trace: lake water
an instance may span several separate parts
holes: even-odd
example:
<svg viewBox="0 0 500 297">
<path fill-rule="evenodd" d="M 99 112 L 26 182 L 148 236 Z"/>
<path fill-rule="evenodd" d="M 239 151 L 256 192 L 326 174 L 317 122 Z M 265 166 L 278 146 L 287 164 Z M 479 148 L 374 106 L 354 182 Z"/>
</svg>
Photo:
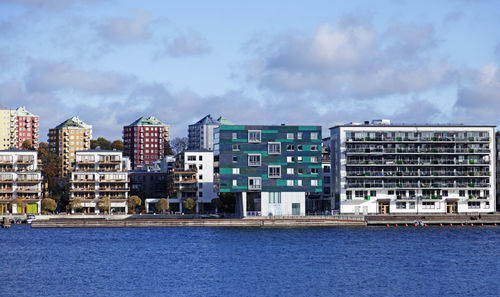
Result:
<svg viewBox="0 0 500 297">
<path fill-rule="evenodd" d="M 419 228 L 391 227 L 255 229 L 215 228 L 42 229 L 33 229 L 24 225 L 0 230 L 0 296 L 500 296 L 500 227 L 433 227 Z"/>
</svg>

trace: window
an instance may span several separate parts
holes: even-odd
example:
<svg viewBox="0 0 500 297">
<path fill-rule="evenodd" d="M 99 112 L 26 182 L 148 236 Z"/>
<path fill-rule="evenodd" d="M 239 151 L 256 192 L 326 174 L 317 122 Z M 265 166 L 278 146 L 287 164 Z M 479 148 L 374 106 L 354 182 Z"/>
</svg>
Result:
<svg viewBox="0 0 500 297">
<path fill-rule="evenodd" d="M 311 151 L 318 151 L 318 145 L 311 145 Z"/>
<path fill-rule="evenodd" d="M 262 186 L 261 185 L 261 177 L 249 177 L 248 180 L 248 189 L 251 190 L 261 190 Z"/>
<path fill-rule="evenodd" d="M 202 180 L 203 179 L 203 175 L 200 174 L 198 177 L 199 180 Z"/>
<path fill-rule="evenodd" d="M 294 181 L 292 180 L 287 180 L 287 186 L 294 186 Z"/>
<path fill-rule="evenodd" d="M 271 154 L 281 154 L 281 143 L 277 142 L 269 142 L 268 145 L 268 153 Z"/>
<path fill-rule="evenodd" d="M 232 134 L 232 139 L 237 139 L 237 133 L 235 132 L 233 133 Z"/>
<path fill-rule="evenodd" d="M 479 209 L 480 207 L 480 202 L 478 201 L 472 201 L 468 202 L 468 208 L 471 209 Z"/>
<path fill-rule="evenodd" d="M 318 138 L 318 132 L 311 132 L 310 137 L 311 140 L 317 140 Z"/>
<path fill-rule="evenodd" d="M 459 190 L 459 196 L 461 197 L 465 197 L 465 190 Z"/>
<path fill-rule="evenodd" d="M 281 193 L 279 192 L 269 192 L 269 204 L 277 204 L 281 203 Z"/>
<path fill-rule="evenodd" d="M 295 161 L 295 157 L 291 156 L 287 156 L 287 162 L 290 163 L 294 163 Z"/>
<path fill-rule="evenodd" d="M 261 142 L 261 131 L 259 130 L 249 130 L 248 133 L 248 142 L 256 143 Z"/>
<path fill-rule="evenodd" d="M 310 158 L 310 162 L 313 163 L 318 163 L 318 157 L 316 156 L 311 156 Z"/>
<path fill-rule="evenodd" d="M 295 150 L 295 146 L 290 144 L 288 144 L 286 150 L 289 151 L 294 151 Z"/>
<path fill-rule="evenodd" d="M 448 195 L 448 190 L 443 190 L 442 192 L 442 196 L 447 197 Z"/>
<path fill-rule="evenodd" d="M 300 163 L 302 163 L 303 157 L 302 156 L 298 156 L 297 158 L 297 162 Z"/>
<path fill-rule="evenodd" d="M 203 187 L 203 183 L 199 183 L 198 186 L 199 189 L 202 189 Z"/>
<path fill-rule="evenodd" d="M 203 192 L 198 192 L 198 197 L 203 197 Z"/>
<path fill-rule="evenodd" d="M 196 161 L 196 156 L 190 155 L 188 157 L 188 161 Z"/>
<path fill-rule="evenodd" d="M 233 168 L 232 170 L 232 174 L 236 174 L 234 175 L 240 174 L 240 169 L 238 168 Z"/>
<path fill-rule="evenodd" d="M 199 164 L 198 169 L 202 170 L 203 168 L 203 164 Z"/>
<path fill-rule="evenodd" d="M 311 186 L 318 186 L 318 180 L 311 180 Z"/>
<path fill-rule="evenodd" d="M 490 208 L 490 202 L 488 201 L 485 202 L 485 207 L 483 208 L 488 209 Z"/>
<path fill-rule="evenodd" d="M 304 174 L 305 173 L 305 169 L 303 168 L 298 168 L 297 171 L 298 169 L 298 174 Z"/>
<path fill-rule="evenodd" d="M 422 202 L 422 205 L 423 209 L 435 209 L 435 202 Z"/>
<path fill-rule="evenodd" d="M 233 187 L 237 186 L 237 180 L 235 179 L 233 180 L 232 181 L 232 185 Z"/>
<path fill-rule="evenodd" d="M 237 156 L 233 156 L 232 158 L 232 162 L 235 163 L 238 161 L 238 157 Z"/>
<path fill-rule="evenodd" d="M 297 145 L 297 149 L 298 151 L 302 151 L 303 149 L 303 145 Z"/>
<path fill-rule="evenodd" d="M 302 139 L 302 137 L 303 133 L 301 132 L 297 132 L 297 139 Z"/>
<path fill-rule="evenodd" d="M 248 166 L 261 166 L 261 155 L 259 154 L 249 154 L 248 157 Z"/>
<path fill-rule="evenodd" d="M 281 176 L 281 166 L 269 166 L 268 169 L 268 177 L 271 178 L 280 178 Z"/>
<path fill-rule="evenodd" d="M 406 209 L 406 202 L 396 202 L 396 209 Z"/>
<path fill-rule="evenodd" d="M 294 174 L 294 168 L 287 168 L 287 174 L 292 175 Z"/>
<path fill-rule="evenodd" d="M 287 139 L 294 139 L 294 134 L 292 133 L 287 133 Z"/>
<path fill-rule="evenodd" d="M 232 146 L 232 150 L 235 151 L 240 151 L 240 145 L 238 144 L 233 144 Z"/>
<path fill-rule="evenodd" d="M 409 202 L 409 207 L 407 208 L 411 209 L 415 209 L 415 202 Z"/>
<path fill-rule="evenodd" d="M 351 200 L 352 198 L 352 191 L 346 191 L 346 198 L 347 200 Z"/>
<path fill-rule="evenodd" d="M 370 191 L 370 196 L 372 197 L 376 197 L 376 191 Z"/>
<path fill-rule="evenodd" d="M 200 155 L 198 159 L 200 161 L 204 160 L 203 159 L 203 156 Z"/>
<path fill-rule="evenodd" d="M 311 170 L 311 174 L 318 174 L 319 170 L 318 168 L 311 168 L 310 172 Z"/>
<path fill-rule="evenodd" d="M 302 180 L 297 180 L 297 186 L 302 186 Z"/>
</svg>

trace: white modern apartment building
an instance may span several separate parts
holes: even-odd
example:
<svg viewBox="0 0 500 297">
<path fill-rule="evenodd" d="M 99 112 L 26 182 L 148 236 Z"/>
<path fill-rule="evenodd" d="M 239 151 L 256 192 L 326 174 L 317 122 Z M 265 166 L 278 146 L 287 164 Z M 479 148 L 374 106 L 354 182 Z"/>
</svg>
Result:
<svg viewBox="0 0 500 297">
<path fill-rule="evenodd" d="M 214 190 L 214 156 L 212 151 L 184 151 L 176 156 L 176 161 L 175 166 L 170 173 L 169 177 L 170 185 L 169 195 L 170 203 L 178 203 L 180 212 L 182 212 L 182 201 L 190 197 L 196 201 L 196 210 L 201 213 L 214 211 L 211 203 L 213 199 L 218 198 L 217 194 Z"/>
<path fill-rule="evenodd" d="M 123 161 L 122 152 L 118 151 L 96 150 L 89 150 L 85 151 L 77 151 L 75 160 L 71 174 L 70 200 L 79 199 L 84 213 L 99 213 L 98 201 L 103 198 L 110 198 L 110 205 L 107 210 L 103 210 L 105 213 L 110 212 L 115 212 L 128 213 L 127 201 L 129 192 L 129 178 L 128 173 L 123 167 Z"/>
<path fill-rule="evenodd" d="M 40 213 L 41 209 L 42 185 L 42 176 L 37 167 L 38 163 L 36 151 L 30 151 L 14 149 L 12 150 L 0 150 L 0 213 Z M 23 205 L 15 203 L 21 200 Z"/>
<path fill-rule="evenodd" d="M 466 213 L 487 213 L 495 211 L 496 186 L 495 181 L 496 164 L 495 159 L 495 135 L 494 126 L 453 125 L 393 125 L 387 119 L 363 123 L 353 123 L 330 128 L 331 134 L 331 172 L 332 194 L 341 213 L 388 214 L 408 213 L 415 214 L 438 213 L 443 214 Z"/>
<path fill-rule="evenodd" d="M 208 150 L 213 151 L 214 143 L 214 129 L 218 127 L 222 124 L 229 125 L 233 124 L 223 117 L 220 117 L 216 120 L 209 114 L 194 124 L 188 126 L 188 150 Z"/>
</svg>

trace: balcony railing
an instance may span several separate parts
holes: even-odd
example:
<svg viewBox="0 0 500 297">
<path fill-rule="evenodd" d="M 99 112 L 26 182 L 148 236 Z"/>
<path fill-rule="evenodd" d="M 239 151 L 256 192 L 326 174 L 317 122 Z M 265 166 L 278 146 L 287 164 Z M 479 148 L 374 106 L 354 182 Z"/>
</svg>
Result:
<svg viewBox="0 0 500 297">
<path fill-rule="evenodd" d="M 376 188 L 381 188 L 396 189 L 398 188 L 403 189 L 434 188 L 489 188 L 492 186 L 488 183 L 348 183 L 344 184 L 346 189 L 353 189 Z"/>
<path fill-rule="evenodd" d="M 489 142 L 491 138 L 487 137 L 467 137 L 463 138 L 447 137 L 416 137 L 412 138 L 408 137 L 374 137 L 376 138 L 370 137 L 366 137 L 362 138 L 347 138 L 346 141 L 349 142 Z"/>
<path fill-rule="evenodd" d="M 377 178 L 388 177 L 486 177 L 490 176 L 490 172 L 481 172 L 451 171 L 405 171 L 401 172 L 389 171 L 352 171 L 353 172 L 347 171 L 347 177 Z"/>
<path fill-rule="evenodd" d="M 373 159 L 365 160 L 348 160 L 346 161 L 346 165 L 383 165 L 392 166 L 425 165 L 429 166 L 430 165 L 489 165 L 491 161 L 481 160 L 452 160 L 440 159 L 426 160 L 410 159 L 396 160 L 392 159 L 388 160 L 371 160 Z"/>
<path fill-rule="evenodd" d="M 457 148 L 453 149 L 445 148 L 382 148 L 346 148 L 346 155 L 371 154 L 487 154 L 491 153 L 491 149 L 477 148 Z"/>
</svg>

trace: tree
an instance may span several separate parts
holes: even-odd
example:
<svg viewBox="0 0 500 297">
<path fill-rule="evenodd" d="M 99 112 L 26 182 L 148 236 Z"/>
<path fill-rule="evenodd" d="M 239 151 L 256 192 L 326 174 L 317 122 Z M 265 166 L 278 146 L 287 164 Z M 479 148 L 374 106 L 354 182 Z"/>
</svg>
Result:
<svg viewBox="0 0 500 297">
<path fill-rule="evenodd" d="M 183 207 L 191 211 L 195 210 L 196 204 L 195 200 L 191 198 L 188 198 L 183 201 Z"/>
<path fill-rule="evenodd" d="M 100 210 L 109 211 L 110 209 L 110 198 L 105 197 L 100 199 L 99 200 L 97 204 L 97 205 Z"/>
<path fill-rule="evenodd" d="M 57 206 L 57 204 L 54 199 L 48 198 L 44 198 L 46 199 L 43 199 L 41 204 L 42 206 L 42 210 L 53 212 L 56 210 Z"/>
<path fill-rule="evenodd" d="M 77 198 L 78 199 L 71 200 L 71 202 L 69 204 L 70 209 L 77 210 L 81 209 L 83 208 L 81 199 Z"/>
<path fill-rule="evenodd" d="M 134 209 L 142 204 L 142 201 L 139 196 L 133 195 L 129 197 L 128 196 L 127 202 L 129 210 L 133 210 Z"/>
<path fill-rule="evenodd" d="M 187 137 L 183 137 L 181 138 L 177 137 L 172 140 L 171 144 L 170 144 L 174 154 L 177 154 L 187 149 L 188 143 L 188 139 Z"/>
<path fill-rule="evenodd" d="M 19 208 L 24 209 L 25 203 L 24 205 L 24 201 L 19 198 L 15 198 L 17 199 L 13 199 L 10 203 L 11 208 L 16 204 L 18 209 Z"/>
<path fill-rule="evenodd" d="M 160 212 L 164 213 L 169 210 L 169 203 L 168 199 L 162 198 L 156 203 L 156 207 L 157 211 L 162 211 Z"/>
<path fill-rule="evenodd" d="M 98 140 L 90 140 L 90 148 L 93 149 L 97 148 L 97 146 L 99 146 L 98 142 L 96 141 Z"/>
<path fill-rule="evenodd" d="M 219 197 L 222 207 L 217 208 L 220 212 L 235 213 L 236 205 L 236 197 L 234 193 L 220 193 Z"/>
<path fill-rule="evenodd" d="M 111 145 L 111 149 L 119 151 L 123 151 L 124 145 L 123 147 L 123 142 L 120 140 L 117 140 L 113 141 Z"/>
<path fill-rule="evenodd" d="M 165 141 L 164 144 L 164 156 L 171 155 L 173 155 L 174 154 L 170 145 L 170 142 L 169 141 Z"/>
<path fill-rule="evenodd" d="M 45 141 L 39 144 L 38 153 L 38 159 L 42 162 L 41 168 L 42 174 L 45 178 L 47 182 L 48 186 L 48 191 L 51 196 L 55 196 L 61 194 L 63 190 L 58 188 L 57 187 L 55 180 L 59 173 L 61 168 L 62 162 L 61 157 L 56 154 L 50 152 L 48 145 Z"/>
<path fill-rule="evenodd" d="M 110 150 L 111 148 L 111 142 L 106 139 L 103 137 L 98 137 L 96 141 L 97 146 L 95 147 L 99 146 L 101 150 Z"/>
<path fill-rule="evenodd" d="M 32 143 L 31 140 L 27 139 L 29 140 L 25 140 L 22 144 L 22 149 L 25 150 L 33 150 L 34 148 Z"/>
</svg>

